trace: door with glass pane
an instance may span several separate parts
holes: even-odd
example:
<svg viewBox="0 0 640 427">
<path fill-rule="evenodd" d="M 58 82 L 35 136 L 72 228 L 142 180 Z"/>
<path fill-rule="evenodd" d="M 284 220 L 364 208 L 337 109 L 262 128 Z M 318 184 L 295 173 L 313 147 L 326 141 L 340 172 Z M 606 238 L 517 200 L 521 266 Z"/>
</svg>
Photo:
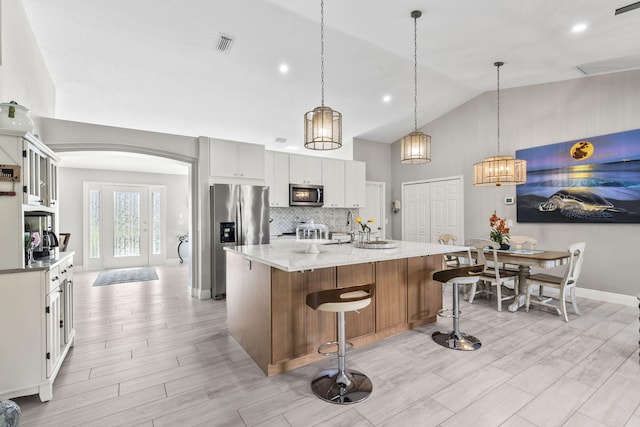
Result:
<svg viewBox="0 0 640 427">
<path fill-rule="evenodd" d="M 86 193 L 88 210 L 86 218 L 87 228 L 87 266 L 91 269 L 106 269 L 158 264 L 164 261 L 164 186 L 109 185 L 105 184 L 88 184 Z"/>
</svg>

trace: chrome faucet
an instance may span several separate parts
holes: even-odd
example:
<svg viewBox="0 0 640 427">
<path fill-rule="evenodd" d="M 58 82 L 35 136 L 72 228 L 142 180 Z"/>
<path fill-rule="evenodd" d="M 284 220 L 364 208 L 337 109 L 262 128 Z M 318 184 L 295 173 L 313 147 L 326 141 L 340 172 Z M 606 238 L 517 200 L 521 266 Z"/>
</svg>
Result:
<svg viewBox="0 0 640 427">
<path fill-rule="evenodd" d="M 354 227 L 353 222 L 353 214 L 351 210 L 349 208 L 347 215 L 347 224 L 349 232 L 348 233 L 350 236 L 350 242 L 353 242 L 355 239 Z"/>
</svg>

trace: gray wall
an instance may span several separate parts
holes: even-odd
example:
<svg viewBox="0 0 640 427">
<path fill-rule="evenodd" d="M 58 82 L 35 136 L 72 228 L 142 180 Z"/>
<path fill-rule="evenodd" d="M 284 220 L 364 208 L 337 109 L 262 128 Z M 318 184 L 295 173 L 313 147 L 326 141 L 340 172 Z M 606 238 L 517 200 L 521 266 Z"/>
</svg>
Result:
<svg viewBox="0 0 640 427">
<path fill-rule="evenodd" d="M 166 185 L 166 233 L 165 252 L 168 260 L 178 258 L 177 254 L 178 236 L 189 233 L 189 187 L 188 176 L 155 174 L 132 172 L 66 168 L 59 168 L 60 204 L 59 218 L 60 231 L 72 233 L 68 250 L 76 252 L 75 264 L 81 265 L 83 258 L 83 211 L 86 207 L 82 204 L 83 196 L 83 182 L 92 182 L 117 183 L 148 185 Z"/>
<path fill-rule="evenodd" d="M 371 181 L 384 182 L 386 192 L 385 196 L 386 202 L 385 210 L 387 219 L 389 220 L 386 226 L 386 234 L 388 237 L 393 236 L 394 225 L 392 219 L 396 215 L 391 212 L 392 190 L 392 170 L 389 166 L 389 160 L 392 156 L 392 147 L 390 144 L 380 143 L 354 138 L 353 151 L 353 160 L 366 162 L 366 180 Z"/>
<path fill-rule="evenodd" d="M 639 289 L 630 270 L 636 259 L 633 251 L 620 249 L 635 247 L 640 224 L 516 224 L 516 206 L 503 205 L 504 196 L 515 196 L 515 187 L 473 187 L 472 164 L 497 153 L 496 95 L 493 91 L 482 94 L 420 129 L 432 136 L 432 162 L 421 165 L 400 165 L 400 142 L 393 143 L 390 163 L 392 187 L 392 198 L 401 198 L 401 182 L 413 181 L 458 175 L 464 175 L 465 237 L 488 237 L 489 231 L 488 218 L 495 209 L 499 216 L 513 219 L 512 233 L 537 236 L 540 248 L 565 250 L 571 242 L 586 241 L 585 263 L 579 287 L 627 295 L 636 295 Z M 630 71 L 548 84 L 500 90 L 501 124 L 501 154 L 515 155 L 515 150 L 640 128 L 640 71 Z M 392 215 L 394 238 L 401 238 L 401 217 Z"/>
</svg>

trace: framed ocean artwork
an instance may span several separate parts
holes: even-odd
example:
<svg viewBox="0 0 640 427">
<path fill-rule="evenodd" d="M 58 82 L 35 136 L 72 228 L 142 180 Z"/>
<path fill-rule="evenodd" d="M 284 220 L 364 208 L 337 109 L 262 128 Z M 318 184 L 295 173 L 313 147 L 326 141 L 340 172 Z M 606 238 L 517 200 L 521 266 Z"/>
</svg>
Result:
<svg viewBox="0 0 640 427">
<path fill-rule="evenodd" d="M 517 222 L 555 223 L 640 223 L 640 129 L 525 149 L 516 151 L 516 158 L 527 160 L 527 182 L 517 186 Z"/>
</svg>

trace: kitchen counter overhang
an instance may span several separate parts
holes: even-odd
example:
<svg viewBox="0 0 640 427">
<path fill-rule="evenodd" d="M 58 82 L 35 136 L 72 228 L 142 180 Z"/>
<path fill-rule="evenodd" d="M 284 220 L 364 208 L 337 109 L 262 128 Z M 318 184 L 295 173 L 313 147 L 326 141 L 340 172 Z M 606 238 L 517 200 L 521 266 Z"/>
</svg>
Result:
<svg viewBox="0 0 640 427">
<path fill-rule="evenodd" d="M 390 241 L 397 247 L 388 249 L 370 249 L 358 248 L 348 243 L 338 244 L 317 245 L 321 253 L 315 254 L 306 253 L 309 243 L 286 239 L 262 245 L 230 246 L 225 248 L 225 250 L 242 256 L 248 260 L 255 261 L 288 272 L 311 270 L 322 268 L 407 258 L 422 256 L 439 255 L 455 252 L 466 251 L 468 247 L 460 246 L 400 241 Z"/>
</svg>

